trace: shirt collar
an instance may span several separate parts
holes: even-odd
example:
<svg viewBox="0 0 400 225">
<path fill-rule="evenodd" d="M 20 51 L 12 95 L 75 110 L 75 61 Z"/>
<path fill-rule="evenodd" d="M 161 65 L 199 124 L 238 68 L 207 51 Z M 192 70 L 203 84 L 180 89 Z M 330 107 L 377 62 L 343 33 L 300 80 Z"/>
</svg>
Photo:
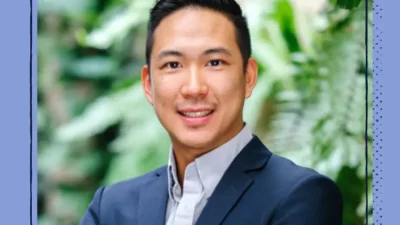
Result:
<svg viewBox="0 0 400 225">
<path fill-rule="evenodd" d="M 200 177 L 201 182 L 204 187 L 205 191 L 205 197 L 209 198 L 218 184 L 225 172 L 232 162 L 240 152 L 248 143 L 253 137 L 252 133 L 246 124 L 245 125 L 242 130 L 233 138 L 224 144 L 217 148 L 201 156 L 194 161 L 197 170 Z M 173 197 L 172 190 L 174 185 L 179 183 L 178 182 L 176 170 L 176 166 L 172 147 L 170 147 L 170 152 L 168 166 L 168 179 L 169 191 L 170 197 Z"/>
</svg>

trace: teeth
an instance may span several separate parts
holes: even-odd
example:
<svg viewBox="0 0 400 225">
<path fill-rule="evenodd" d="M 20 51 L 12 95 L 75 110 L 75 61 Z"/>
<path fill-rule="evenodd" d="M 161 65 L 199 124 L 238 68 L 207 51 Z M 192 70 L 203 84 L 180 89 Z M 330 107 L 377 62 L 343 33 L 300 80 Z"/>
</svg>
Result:
<svg viewBox="0 0 400 225">
<path fill-rule="evenodd" d="M 198 112 L 182 112 L 183 115 L 189 117 L 194 118 L 207 116 L 207 115 L 211 114 L 212 111 L 200 111 Z"/>
</svg>

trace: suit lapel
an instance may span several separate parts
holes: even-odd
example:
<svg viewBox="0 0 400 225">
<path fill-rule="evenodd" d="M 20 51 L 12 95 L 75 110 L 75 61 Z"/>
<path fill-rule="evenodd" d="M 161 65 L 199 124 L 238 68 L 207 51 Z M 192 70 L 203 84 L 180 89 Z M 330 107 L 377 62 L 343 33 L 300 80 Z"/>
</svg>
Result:
<svg viewBox="0 0 400 225">
<path fill-rule="evenodd" d="M 210 198 L 208 200 L 207 204 L 203 210 L 196 224 L 197 225 L 215 225 L 220 224 L 240 197 L 244 194 L 248 187 L 252 184 L 253 180 L 242 171 L 238 171 L 237 168 L 231 168 L 229 173 L 236 172 L 236 177 L 229 176 L 225 176 L 221 181 Z"/>
<path fill-rule="evenodd" d="M 203 210 L 196 224 L 197 225 L 220 225 L 237 202 L 241 196 L 243 196 L 253 183 L 253 175 L 249 174 L 248 172 L 256 170 L 264 166 L 272 154 L 269 151 L 255 135 L 250 142 L 236 158 L 227 170 L 211 196 L 208 200 L 207 204 Z"/>
<path fill-rule="evenodd" d="M 165 220 L 168 197 L 168 183 L 166 169 L 158 173 L 156 177 L 152 180 L 144 184 L 142 184 L 140 192 L 139 200 L 138 215 L 138 225 L 165 225 Z"/>
</svg>

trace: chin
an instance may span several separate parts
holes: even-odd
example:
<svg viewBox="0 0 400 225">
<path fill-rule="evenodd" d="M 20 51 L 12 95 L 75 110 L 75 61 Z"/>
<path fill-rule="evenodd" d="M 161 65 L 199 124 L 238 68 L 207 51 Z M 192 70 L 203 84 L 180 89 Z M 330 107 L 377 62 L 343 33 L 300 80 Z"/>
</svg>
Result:
<svg viewBox="0 0 400 225">
<path fill-rule="evenodd" d="M 205 135 L 193 133 L 192 134 L 184 133 L 186 134 L 179 135 L 178 140 L 182 145 L 188 147 L 186 148 L 195 149 L 204 149 L 209 150 L 210 147 L 215 140 L 217 138 L 213 138 L 212 135 Z"/>
</svg>

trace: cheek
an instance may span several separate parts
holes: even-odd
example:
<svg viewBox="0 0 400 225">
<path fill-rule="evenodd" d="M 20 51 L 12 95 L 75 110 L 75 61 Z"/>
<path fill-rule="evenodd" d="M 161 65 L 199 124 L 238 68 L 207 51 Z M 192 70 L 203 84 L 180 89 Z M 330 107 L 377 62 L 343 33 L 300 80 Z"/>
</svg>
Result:
<svg viewBox="0 0 400 225">
<path fill-rule="evenodd" d="M 169 107 L 173 107 L 173 104 L 179 92 L 179 83 L 175 81 L 177 80 L 170 77 L 159 77 L 153 82 L 154 87 L 153 91 L 154 95 L 154 104 L 158 107 L 165 108 Z"/>
<path fill-rule="evenodd" d="M 237 74 L 225 74 L 222 76 L 215 76 L 209 83 L 209 84 L 212 88 L 213 91 L 222 103 L 229 102 L 231 103 L 240 100 L 244 94 L 244 80 L 240 79 Z"/>
</svg>

